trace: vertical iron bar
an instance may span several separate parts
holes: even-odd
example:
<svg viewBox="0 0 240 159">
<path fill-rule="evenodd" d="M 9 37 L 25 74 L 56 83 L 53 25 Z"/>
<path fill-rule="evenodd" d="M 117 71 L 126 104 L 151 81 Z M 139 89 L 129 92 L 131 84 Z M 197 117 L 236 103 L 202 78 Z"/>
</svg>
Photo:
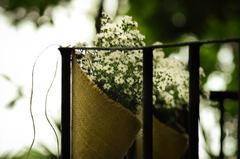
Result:
<svg viewBox="0 0 240 159">
<path fill-rule="evenodd" d="M 62 101 L 61 112 L 61 134 L 62 132 L 61 139 L 61 159 L 71 159 L 71 148 L 70 123 L 71 111 L 70 107 L 71 103 L 71 96 L 70 98 L 71 92 L 71 69 L 71 60 L 70 62 L 71 54 L 71 50 L 67 49 L 59 48 L 60 52 L 61 52 L 62 60 L 62 98 L 61 103 Z"/>
<path fill-rule="evenodd" d="M 238 76 L 238 123 L 237 138 L 237 159 L 240 159 L 240 44 L 238 41 L 237 45 L 238 43 L 237 48 L 237 63 L 236 61 Z"/>
<path fill-rule="evenodd" d="M 219 100 L 220 114 L 220 134 L 221 132 L 220 141 L 220 150 L 219 159 L 223 159 L 224 158 L 223 149 L 224 132 L 224 128 L 223 130 L 224 124 L 224 110 L 225 112 L 224 107 L 224 100 L 222 99 Z"/>
<path fill-rule="evenodd" d="M 189 78 L 189 125 L 189 159 L 197 159 L 199 158 L 198 151 L 198 146 L 199 140 L 198 129 L 199 109 L 199 66 L 200 56 L 199 58 L 200 50 L 200 45 L 198 44 L 193 44 L 189 46 L 189 59 L 188 64 L 190 77 Z"/>
<path fill-rule="evenodd" d="M 144 159 L 152 159 L 152 153 L 153 149 L 152 142 L 152 120 L 153 122 L 152 115 L 152 90 L 153 82 L 152 78 L 153 70 L 153 60 L 152 62 L 153 56 L 152 49 L 144 49 L 143 52 L 143 98 L 144 102 L 143 113 L 143 155 Z"/>
</svg>

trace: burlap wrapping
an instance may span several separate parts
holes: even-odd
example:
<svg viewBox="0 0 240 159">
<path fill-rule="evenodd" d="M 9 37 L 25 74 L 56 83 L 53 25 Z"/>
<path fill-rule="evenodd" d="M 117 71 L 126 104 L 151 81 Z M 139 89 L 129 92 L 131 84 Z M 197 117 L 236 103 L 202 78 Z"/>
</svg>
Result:
<svg viewBox="0 0 240 159">
<path fill-rule="evenodd" d="M 138 132 L 141 126 L 140 121 L 128 110 L 105 95 L 102 91 L 98 89 L 94 83 L 90 81 L 84 72 L 82 72 L 79 66 L 76 61 L 75 57 L 73 57 L 72 76 L 72 121 L 72 155 L 73 159 L 122 159 L 124 155 L 125 155 L 135 139 Z"/>
<path fill-rule="evenodd" d="M 188 146 L 188 139 L 187 135 L 181 134 L 169 127 L 160 122 L 157 118 L 153 117 L 153 159 L 179 159 L 182 157 L 186 150 Z M 139 133 L 136 142 L 136 147 L 137 159 L 143 159 L 142 142 L 143 142 L 141 133 Z"/>
</svg>

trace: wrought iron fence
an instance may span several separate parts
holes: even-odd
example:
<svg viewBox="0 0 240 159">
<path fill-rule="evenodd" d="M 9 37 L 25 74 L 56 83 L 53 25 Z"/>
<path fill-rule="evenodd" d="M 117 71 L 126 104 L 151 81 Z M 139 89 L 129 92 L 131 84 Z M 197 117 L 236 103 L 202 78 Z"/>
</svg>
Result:
<svg viewBox="0 0 240 159">
<path fill-rule="evenodd" d="M 218 102 L 218 104 L 220 112 L 220 121 L 219 119 L 220 125 L 220 148 L 219 159 L 223 159 L 225 157 L 223 151 L 224 132 L 224 116 L 225 112 L 224 105 L 224 101 L 228 99 L 233 100 L 238 100 L 238 104 L 239 102 L 239 91 L 212 91 L 210 94 L 210 99 Z M 240 111 L 238 110 L 238 131 L 237 135 L 238 141 L 238 150 L 239 150 L 240 142 L 239 143 L 240 138 L 239 134 L 240 132 L 239 117 Z M 240 157 L 239 151 L 237 153 L 237 158 L 239 159 Z M 240 108 L 240 103 L 238 106 L 238 109 Z"/>
<path fill-rule="evenodd" d="M 152 89 L 153 83 L 152 79 L 153 67 L 153 50 L 157 48 L 169 48 L 187 46 L 189 47 L 189 55 L 188 64 L 190 77 L 189 80 L 189 115 L 188 120 L 189 142 L 188 159 L 199 159 L 199 132 L 198 134 L 199 127 L 198 123 L 199 121 L 199 77 L 200 55 L 200 50 L 203 45 L 213 44 L 232 43 L 236 43 L 239 49 L 240 47 L 240 38 L 231 38 L 233 39 L 213 40 L 197 41 L 166 44 L 157 45 L 151 46 L 137 47 L 127 48 L 111 48 L 89 47 L 59 47 L 62 57 L 62 112 L 61 116 L 62 130 L 62 145 L 61 150 L 63 159 L 71 159 L 71 55 L 76 49 L 83 50 L 143 50 L 143 98 L 144 102 L 143 111 L 143 155 L 144 159 L 152 159 L 153 155 L 152 153 L 153 147 L 152 134 L 153 110 L 151 106 L 152 104 Z M 220 159 L 224 157 L 222 149 L 223 137 L 223 126 L 224 122 L 223 117 L 224 112 L 223 105 L 223 101 L 228 98 L 238 100 L 238 103 L 240 103 L 240 80 L 238 80 L 238 89 L 234 92 L 211 92 L 211 99 L 219 101 L 220 105 L 221 117 L 220 123 L 221 127 L 221 148 L 219 157 Z M 238 137 L 237 141 L 238 149 L 239 151 L 240 143 L 240 115 L 238 117 Z M 240 49 L 238 51 L 238 72 L 240 69 Z M 240 153 L 238 150 L 237 155 L 238 159 L 240 159 Z M 240 77 L 240 73 L 238 73 L 239 77 Z M 239 110 L 238 114 L 240 114 L 240 110 Z"/>
</svg>

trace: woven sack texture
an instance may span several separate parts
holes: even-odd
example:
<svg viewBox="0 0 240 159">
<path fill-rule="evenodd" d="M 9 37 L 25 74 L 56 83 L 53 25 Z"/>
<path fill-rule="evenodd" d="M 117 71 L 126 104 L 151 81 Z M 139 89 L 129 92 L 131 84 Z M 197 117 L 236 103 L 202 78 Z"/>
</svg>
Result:
<svg viewBox="0 0 240 159">
<path fill-rule="evenodd" d="M 153 117 L 153 159 L 180 159 L 184 154 L 188 146 L 188 136 L 185 134 L 181 134 L 176 131 L 173 129 L 167 126 L 158 120 L 157 118 Z M 136 151 L 137 159 L 143 159 L 142 142 L 143 142 L 142 137 L 142 133 L 139 133 L 137 137 L 136 144 Z"/>
<path fill-rule="evenodd" d="M 137 117 L 132 113 L 121 105 L 111 99 L 98 88 L 87 76 L 81 69 L 79 65 L 76 60 L 76 56 L 73 56 L 72 69 L 72 155 L 73 159 L 122 159 L 135 140 L 136 136 L 140 129 L 141 124 Z"/>
</svg>

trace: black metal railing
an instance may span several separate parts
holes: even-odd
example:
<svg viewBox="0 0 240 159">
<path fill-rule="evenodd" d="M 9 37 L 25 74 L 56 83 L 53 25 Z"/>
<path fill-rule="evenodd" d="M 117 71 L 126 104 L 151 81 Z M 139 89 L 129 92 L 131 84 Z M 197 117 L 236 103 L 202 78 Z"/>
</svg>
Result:
<svg viewBox="0 0 240 159">
<path fill-rule="evenodd" d="M 214 91 L 210 92 L 210 99 L 214 101 L 217 101 L 218 103 L 219 108 L 220 112 L 220 124 L 219 122 L 220 126 L 220 148 L 219 159 L 224 159 L 223 147 L 224 135 L 224 120 L 225 122 L 224 118 L 225 110 L 224 105 L 224 101 L 228 99 L 233 100 L 238 100 L 239 102 L 239 93 L 236 91 Z M 239 128 L 239 119 L 238 122 L 238 134 L 237 132 L 238 136 L 240 131 Z M 237 157 L 238 159 L 240 158 L 239 154 L 239 150 L 237 153 Z M 239 135 L 238 137 L 238 149 L 239 147 Z M 240 113 L 238 107 L 238 117 Z"/>
<path fill-rule="evenodd" d="M 127 48 L 111 48 L 89 47 L 63 47 L 59 48 L 62 56 L 62 159 L 71 159 L 71 54 L 75 49 L 84 50 L 143 50 L 143 97 L 144 101 L 143 112 L 143 152 L 144 159 L 152 159 L 152 149 L 153 151 L 152 142 L 152 120 L 153 111 L 151 106 L 152 104 L 152 86 L 153 84 L 152 79 L 153 53 L 153 49 L 160 48 L 168 48 L 185 46 L 189 46 L 189 60 L 188 62 L 190 78 L 189 79 L 189 122 L 189 151 L 188 159 L 199 159 L 199 137 L 198 133 L 199 109 L 199 76 L 200 54 L 200 50 L 203 45 L 211 44 L 232 43 L 237 43 L 240 48 L 240 38 L 231 38 L 233 39 L 197 41 L 177 43 L 157 45 L 151 46 L 137 47 Z M 237 95 L 237 100 L 240 101 L 240 93 L 238 88 Z M 238 134 L 240 133 L 240 120 L 238 120 Z M 238 147 L 240 146 L 240 135 L 238 135 Z M 212 99 L 217 96 L 216 94 L 212 93 Z M 238 68 L 240 68 L 240 61 L 238 57 Z M 228 96 L 229 94 L 222 93 L 218 95 L 224 95 Z M 238 150 L 238 159 L 240 159 L 240 154 Z M 219 157 L 224 156 L 221 153 Z M 222 125 L 223 123 L 222 119 L 221 121 Z M 238 50 L 238 55 L 240 52 Z M 221 137 L 221 142 L 223 139 Z M 228 97 L 224 97 L 224 99 Z"/>
</svg>

